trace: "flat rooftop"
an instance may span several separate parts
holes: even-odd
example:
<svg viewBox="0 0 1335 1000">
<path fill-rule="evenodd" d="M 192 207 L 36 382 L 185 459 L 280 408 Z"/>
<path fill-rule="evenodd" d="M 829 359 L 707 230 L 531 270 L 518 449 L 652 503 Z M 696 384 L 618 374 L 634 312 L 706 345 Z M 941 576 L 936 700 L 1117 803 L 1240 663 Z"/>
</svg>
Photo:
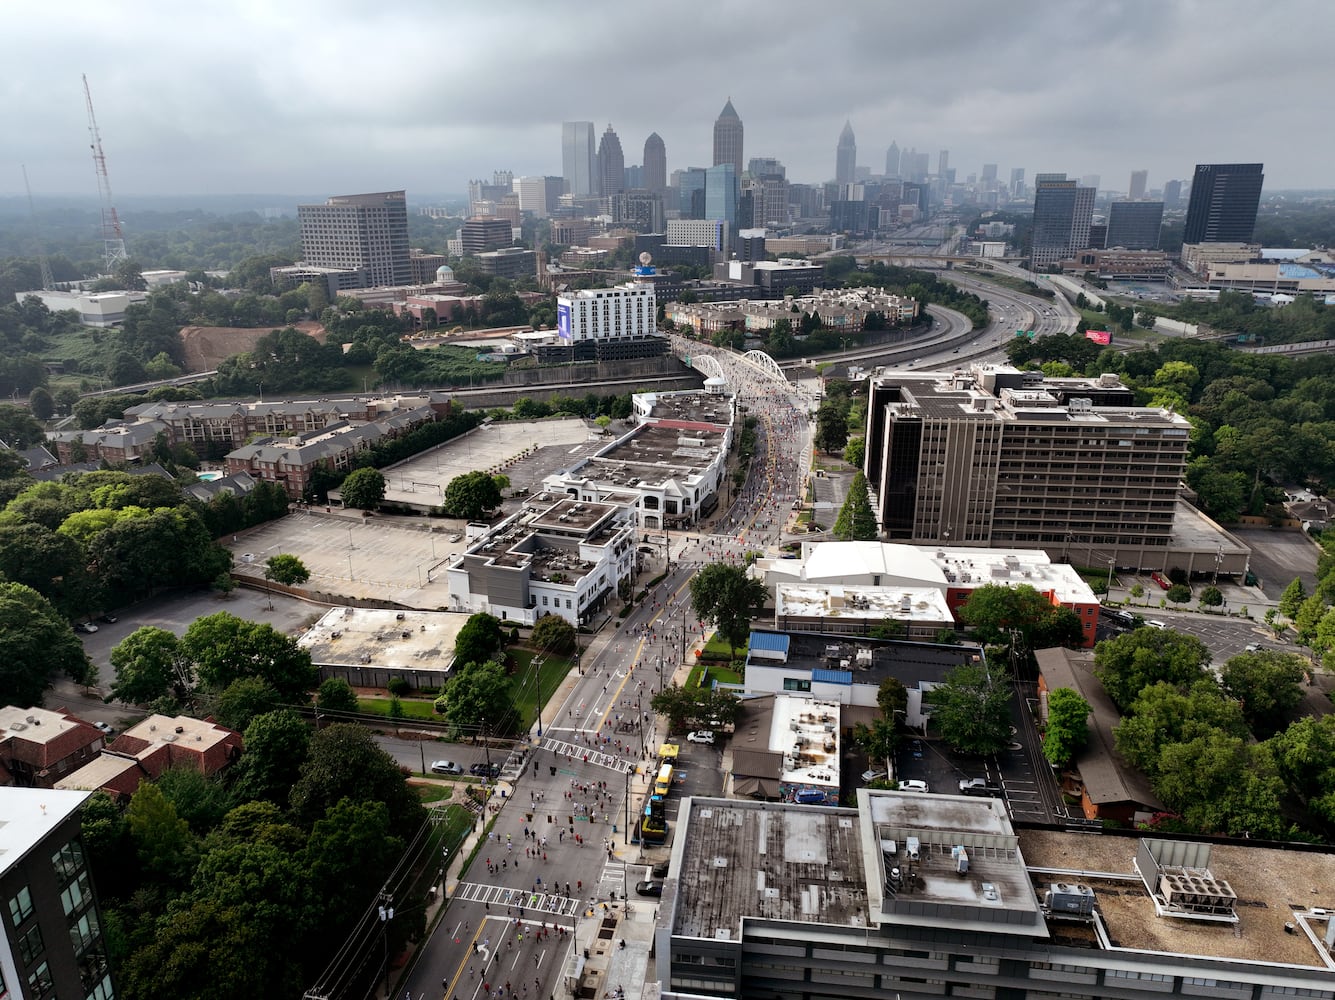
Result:
<svg viewBox="0 0 1335 1000">
<path fill-rule="evenodd" d="M 840 720 L 840 707 L 838 703 L 803 697 L 775 698 L 772 715 L 768 749 L 784 755 L 780 780 L 788 784 L 810 786 L 832 786 L 837 791 L 840 779 L 840 758 L 838 740 Z"/>
<path fill-rule="evenodd" d="M 710 939 L 739 939 L 742 919 L 752 917 L 811 923 L 866 927 L 869 923 L 858 818 L 856 810 L 810 805 L 802 806 L 694 797 L 683 802 L 681 824 L 691 835 L 675 837 L 675 885 L 670 881 L 663 905 L 676 904 L 673 916 L 673 934 Z"/>
<path fill-rule="evenodd" d="M 451 665 L 455 641 L 469 615 L 458 613 L 414 611 L 399 611 L 343 607 L 329 610 L 298 639 L 298 645 L 307 650 L 316 665 L 371 666 L 394 669 L 437 670 L 445 673 Z"/>
<path fill-rule="evenodd" d="M 159 746 L 178 743 L 200 753 L 232 736 L 233 732 L 212 722 L 185 716 L 169 716 L 154 714 L 121 733 L 112 743 L 111 749 L 143 758 Z"/>
<path fill-rule="evenodd" d="M 1009 928 L 1043 938 L 1048 934 L 1004 803 L 999 799 L 861 789 L 857 793 L 871 913 L 879 922 L 948 928 L 1003 931 Z"/>
<path fill-rule="evenodd" d="M 953 623 L 953 616 L 942 592 L 934 587 L 898 587 L 845 586 L 832 584 L 801 584 L 779 583 L 776 588 L 776 616 L 792 616 L 853 619 L 866 619 L 878 622 L 888 618 L 903 622 L 938 623 Z"/>
<path fill-rule="evenodd" d="M 93 728 L 79 719 L 72 719 L 61 713 L 39 707 L 27 708 L 3 705 L 0 709 L 0 740 L 13 737 L 37 744 L 45 744 L 72 730 L 83 730 Z"/>
<path fill-rule="evenodd" d="M 722 427 L 728 426 L 732 419 L 732 397 L 703 392 L 655 394 L 649 413 L 649 418 L 655 420 L 675 420 L 710 423 Z"/>
<path fill-rule="evenodd" d="M 1052 592 L 1061 603 L 1099 604 L 1099 599 L 1072 565 L 1052 562 L 1046 551 L 956 547 L 950 548 L 928 549 L 928 556 L 940 569 L 951 586 L 1000 584 L 1013 586 L 1023 584 L 1032 586 L 1041 593 Z"/>
<path fill-rule="evenodd" d="M 567 496 L 543 493 L 545 497 L 560 498 L 544 505 L 534 497 L 526 506 L 534 510 L 534 516 L 528 522 L 530 528 L 560 533 L 586 532 L 613 514 L 617 509 L 616 504 L 575 500 Z"/>
<path fill-rule="evenodd" d="M 706 469 L 718 454 L 723 444 L 725 432 L 701 427 L 688 429 L 655 424 L 646 424 L 591 460 L 591 473 L 597 479 L 607 478 L 618 484 L 635 485 L 643 481 L 661 481 L 668 478 L 696 475 Z"/>
<path fill-rule="evenodd" d="M 1150 897 L 1133 866 L 1138 842 L 1124 837 L 1102 837 L 1043 830 L 1025 830 L 1022 835 L 1025 859 L 1032 868 L 1053 869 L 1080 874 L 1064 877 L 1034 874 L 1033 882 L 1040 892 L 1051 881 L 1078 881 L 1094 889 L 1097 909 L 1113 946 L 1130 949 L 1325 968 L 1331 968 L 1301 928 L 1292 935 L 1283 926 L 1316 907 L 1335 911 L 1335 854 L 1214 844 L 1211 851 L 1210 870 L 1215 877 L 1226 880 L 1237 894 L 1237 925 L 1157 916 Z M 1325 931 L 1325 919 L 1312 923 L 1318 937 Z M 1097 872 L 1132 877 L 1120 879 L 1101 878 Z M 1064 943 L 1078 943 L 1064 938 L 1074 932 L 1063 929 Z M 1092 936 L 1087 946 L 1098 947 Z"/>
<path fill-rule="evenodd" d="M 879 640 L 846 636 L 833 636 L 804 632 L 778 632 L 756 629 L 752 633 L 748 667 L 770 668 L 785 666 L 801 670 L 847 670 L 858 683 L 877 684 L 886 677 L 895 676 L 911 687 L 922 681 L 941 683 L 949 671 L 957 666 L 980 659 L 982 652 L 979 646 L 967 644 L 952 645 L 895 640 Z M 756 634 L 782 635 L 787 641 L 787 655 L 776 658 L 757 656 Z"/>
<path fill-rule="evenodd" d="M 64 791 L 42 788 L 3 787 L 0 791 L 0 862 L 0 873 L 7 871 L 21 860 L 61 823 L 79 808 L 89 795 L 83 791 Z"/>
</svg>

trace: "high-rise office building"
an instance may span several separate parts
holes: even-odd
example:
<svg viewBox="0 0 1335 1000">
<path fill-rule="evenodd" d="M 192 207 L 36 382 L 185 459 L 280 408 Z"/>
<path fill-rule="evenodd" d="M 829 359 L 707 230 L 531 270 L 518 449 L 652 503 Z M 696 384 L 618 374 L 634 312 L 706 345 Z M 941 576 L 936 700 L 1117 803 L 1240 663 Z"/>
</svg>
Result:
<svg viewBox="0 0 1335 1000">
<path fill-rule="evenodd" d="M 759 227 L 783 227 L 789 225 L 789 185 L 786 179 L 786 170 L 778 160 L 770 158 L 754 158 L 749 162 L 750 188 L 752 196 L 752 225 Z"/>
<path fill-rule="evenodd" d="M 1251 242 L 1264 178 L 1263 164 L 1196 164 L 1183 234 L 1183 244 L 1214 243 L 1246 243 Z"/>
<path fill-rule="evenodd" d="M 941 150 L 938 155 L 937 174 L 938 177 L 944 177 L 949 167 L 949 154 L 948 150 Z"/>
<path fill-rule="evenodd" d="M 895 178 L 899 176 L 900 170 L 900 150 L 896 143 L 892 141 L 887 151 L 886 157 L 885 174 L 886 178 Z"/>
<path fill-rule="evenodd" d="M 1048 379 L 1004 365 L 979 366 L 966 373 L 891 374 L 874 381 L 869 393 L 865 472 L 880 505 L 880 520 L 887 538 L 922 544 L 946 542 L 1001 547 L 1063 547 L 1068 551 L 1100 549 L 1103 561 L 1116 553 L 1118 565 L 1161 566 L 1171 537 L 1178 481 L 1184 470 L 1190 423 L 1167 409 L 1134 407 L 1134 393 L 1113 375 L 1090 379 Z"/>
<path fill-rule="evenodd" d="M 569 193 L 577 197 L 586 197 L 596 194 L 597 179 L 595 154 L 594 124 L 590 121 L 563 122 L 562 141 L 562 154 L 563 176 Z"/>
<path fill-rule="evenodd" d="M 116 995 L 86 854 L 81 841 L 80 812 L 90 793 L 43 788 L 2 788 L 4 822 L 0 823 L 0 895 L 8 902 L 0 935 L 0 995 L 9 1000 L 43 1000 L 56 997 L 111 998 Z"/>
<path fill-rule="evenodd" d="M 986 187 L 991 186 L 995 186 L 997 180 L 998 168 L 997 164 L 993 163 L 985 163 L 982 168 L 981 179 L 981 183 Z"/>
<path fill-rule="evenodd" d="M 743 125 L 729 98 L 714 125 L 713 134 L 713 165 L 732 164 L 734 168 L 734 176 L 740 178 L 742 173 L 744 132 Z"/>
<path fill-rule="evenodd" d="M 1163 202 L 1147 201 L 1120 201 L 1111 203 L 1105 241 L 1106 247 L 1133 250 L 1158 250 L 1164 206 Z"/>
<path fill-rule="evenodd" d="M 1148 170 L 1135 170 L 1131 172 L 1128 195 L 1129 201 L 1138 201 L 1144 199 L 1146 192 L 1148 176 Z"/>
<path fill-rule="evenodd" d="M 722 163 L 714 166 L 705 171 L 705 218 L 711 220 L 722 220 L 727 222 L 731 231 L 735 231 L 739 191 L 738 186 L 738 178 L 732 163 Z"/>
<path fill-rule="evenodd" d="M 521 176 L 513 180 L 513 190 L 518 195 L 520 211 L 532 214 L 536 218 L 545 218 L 548 214 L 548 178 L 541 176 Z"/>
<path fill-rule="evenodd" d="M 674 173 L 678 180 L 677 184 L 679 195 L 679 216 L 684 219 L 705 219 L 705 202 L 706 168 L 691 167 Z"/>
<path fill-rule="evenodd" d="M 1097 192 L 1101 179 L 1100 175 L 1094 174 L 1082 175 L 1080 182 L 1081 186 L 1091 188 Z"/>
<path fill-rule="evenodd" d="M 838 140 L 836 155 L 835 183 L 840 184 L 853 184 L 856 180 L 856 161 L 857 155 L 856 140 L 850 123 L 847 119 Z"/>
<path fill-rule="evenodd" d="M 397 191 L 332 197 L 323 204 L 298 206 L 304 263 L 319 267 L 365 271 L 368 287 L 408 285 L 413 280 L 410 261 L 405 191 Z"/>
<path fill-rule="evenodd" d="M 1033 268 L 1046 267 L 1071 257 L 1074 251 L 1088 247 L 1095 192 L 1093 188 L 1079 185 L 1075 180 L 1068 180 L 1064 174 L 1038 174 L 1036 178 L 1031 250 Z"/>
<path fill-rule="evenodd" d="M 1009 184 L 1011 197 L 1015 199 L 1022 199 L 1025 194 L 1025 169 L 1021 167 L 1013 168 L 1010 173 L 1010 180 Z"/>
<path fill-rule="evenodd" d="M 465 220 L 460 231 L 462 252 L 466 255 L 474 255 L 510 247 L 514 241 L 512 223 L 507 219 L 496 217 L 476 217 Z"/>
<path fill-rule="evenodd" d="M 777 176 L 786 179 L 786 169 L 780 161 L 771 157 L 753 157 L 748 161 L 746 173 L 753 178 L 758 178 L 764 176 Z"/>
<path fill-rule="evenodd" d="M 610 122 L 599 143 L 598 152 L 599 196 L 608 197 L 624 189 L 625 185 L 624 170 L 624 156 L 619 139 Z"/>
<path fill-rule="evenodd" d="M 660 136 L 654 131 L 645 141 L 643 155 L 644 187 L 654 193 L 663 194 L 667 188 L 667 174 L 665 144 Z"/>
<path fill-rule="evenodd" d="M 1182 181 L 1174 179 L 1165 183 L 1163 191 L 1163 199 L 1166 209 L 1175 209 L 1180 206 L 1181 199 Z"/>
</svg>

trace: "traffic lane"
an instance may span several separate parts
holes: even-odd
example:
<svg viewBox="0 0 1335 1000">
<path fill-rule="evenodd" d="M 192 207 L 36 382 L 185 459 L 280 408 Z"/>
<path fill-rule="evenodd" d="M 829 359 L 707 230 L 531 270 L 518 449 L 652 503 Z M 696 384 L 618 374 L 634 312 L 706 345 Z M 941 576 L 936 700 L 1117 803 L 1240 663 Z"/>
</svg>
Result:
<svg viewBox="0 0 1335 1000">
<path fill-rule="evenodd" d="M 574 944 L 573 921 L 560 922 L 531 916 L 519 917 L 517 907 L 507 907 L 508 913 L 495 912 L 471 902 L 450 911 L 442 925 L 449 935 L 454 959 L 443 966 L 439 978 L 444 997 L 454 1000 L 481 1000 L 501 989 L 522 1000 L 541 997 L 558 989 L 560 972 Z M 437 970 L 425 966 L 416 971 L 408 990 L 415 996 L 432 994 Z"/>
</svg>

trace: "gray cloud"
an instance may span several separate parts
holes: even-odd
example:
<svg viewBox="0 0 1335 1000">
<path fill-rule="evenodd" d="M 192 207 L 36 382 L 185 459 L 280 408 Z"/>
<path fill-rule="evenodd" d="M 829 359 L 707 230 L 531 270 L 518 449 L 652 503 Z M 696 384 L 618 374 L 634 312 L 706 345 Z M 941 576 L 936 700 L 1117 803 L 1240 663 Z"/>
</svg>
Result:
<svg viewBox="0 0 1335 1000">
<path fill-rule="evenodd" d="M 34 5 L 11 5 L 5 12 L 5 72 L 0 79 L 0 191 L 21 192 L 19 164 L 26 163 L 36 189 L 47 194 L 94 192 L 79 72 L 89 74 L 115 190 L 127 194 L 267 192 L 322 193 L 404 187 L 413 195 L 463 191 L 467 179 L 507 168 L 518 174 L 560 173 L 560 121 L 584 119 L 615 126 L 632 164 L 651 130 L 665 139 L 670 168 L 709 164 L 712 121 L 729 95 L 746 124 L 746 155 L 777 155 L 795 180 L 819 182 L 833 176 L 835 143 L 845 117 L 853 121 L 861 162 L 879 171 L 889 141 L 932 153 L 945 147 L 961 178 L 989 162 L 1028 170 L 1101 174 L 1104 187 L 1121 188 L 1131 168 L 1149 168 L 1152 186 L 1188 174 L 1197 160 L 1261 160 L 1267 164 L 1267 187 L 1334 187 L 1327 168 L 1335 141 L 1323 125 L 1335 4 L 1297 0 L 1261 9 L 1245 0 L 1085 0 L 1001 5 L 981 0 L 945 0 L 931 5 L 835 0 L 818 5 L 699 0 L 645 6 L 594 0 L 471 5 L 424 0 L 369 5 L 343 0 L 183 4 L 151 0 L 133 6 L 73 0 L 60 5 L 59 19 Z"/>
</svg>

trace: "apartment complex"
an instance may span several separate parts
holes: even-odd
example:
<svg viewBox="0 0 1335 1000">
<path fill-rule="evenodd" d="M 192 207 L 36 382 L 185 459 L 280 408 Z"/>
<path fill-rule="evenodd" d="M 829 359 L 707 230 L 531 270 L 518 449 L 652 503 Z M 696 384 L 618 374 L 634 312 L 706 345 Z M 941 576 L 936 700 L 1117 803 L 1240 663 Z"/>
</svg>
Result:
<svg viewBox="0 0 1335 1000">
<path fill-rule="evenodd" d="M 358 287 L 405 285 L 413 281 L 409 253 L 405 191 L 398 191 L 332 197 L 322 205 L 298 205 L 304 263 L 316 267 L 363 273 L 365 279 Z"/>
<path fill-rule="evenodd" d="M 893 374 L 875 378 L 869 389 L 865 471 L 876 496 L 881 529 L 889 539 L 925 544 L 955 544 L 1011 548 L 1046 548 L 1090 565 L 1115 564 L 1160 569 L 1172 537 L 1177 490 L 1185 465 L 1190 426 L 1185 417 L 1167 410 L 1134 406 L 1132 392 L 1112 373 L 1093 379 L 1050 379 L 1006 365 L 977 364 L 953 373 Z"/>
<path fill-rule="evenodd" d="M 803 316 L 818 316 L 822 327 L 847 332 L 857 332 L 863 329 L 869 315 L 880 314 L 889 323 L 911 323 L 919 313 L 917 300 L 886 292 L 878 288 L 856 288 L 774 299 L 747 299 L 724 302 L 686 304 L 675 302 L 666 307 L 665 316 L 679 327 L 690 327 L 696 334 L 712 334 L 723 330 L 770 331 L 779 319 L 787 319 L 795 328 Z"/>
<path fill-rule="evenodd" d="M 1331 964 L 1331 854 L 1014 828 L 1001 799 L 860 789 L 855 808 L 693 797 L 681 805 L 671 864 L 657 914 L 655 945 L 664 998 L 702 997 L 801 1000 L 860 997 L 969 997 L 991 1000 L 1135 1000 L 1155 995 L 1249 1000 L 1335 997 Z"/>
<path fill-rule="evenodd" d="M 616 595 L 621 581 L 632 578 L 637 566 L 635 500 L 633 492 L 606 502 L 581 501 L 559 492 L 545 491 L 527 499 L 520 511 L 492 528 L 451 561 L 446 571 L 450 594 L 450 611 L 485 612 L 507 621 L 530 625 L 546 614 L 557 614 L 579 627 Z"/>
<path fill-rule="evenodd" d="M 0 788 L 0 896 L 4 901 L 0 954 L 0 997 L 24 1000 L 71 997 L 86 1000 L 114 1000 L 115 991 L 92 880 L 80 835 L 80 812 L 88 793 L 42 788 Z"/>
<path fill-rule="evenodd" d="M 558 338 L 569 344 L 590 341 L 643 338 L 656 335 L 657 329 L 655 294 L 653 285 L 646 282 L 630 282 L 613 288 L 579 290 L 557 298 L 557 322 Z"/>
<path fill-rule="evenodd" d="M 24 708 L 6 706 L 0 709 L 0 785 L 52 788 L 61 779 L 97 757 L 105 741 L 104 733 L 64 709 Z"/>
</svg>

